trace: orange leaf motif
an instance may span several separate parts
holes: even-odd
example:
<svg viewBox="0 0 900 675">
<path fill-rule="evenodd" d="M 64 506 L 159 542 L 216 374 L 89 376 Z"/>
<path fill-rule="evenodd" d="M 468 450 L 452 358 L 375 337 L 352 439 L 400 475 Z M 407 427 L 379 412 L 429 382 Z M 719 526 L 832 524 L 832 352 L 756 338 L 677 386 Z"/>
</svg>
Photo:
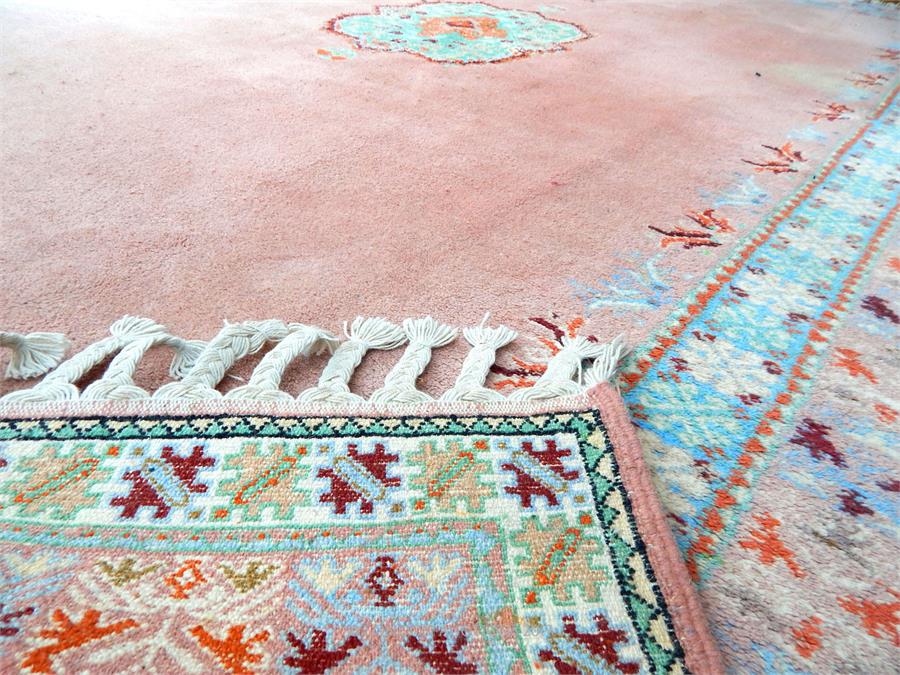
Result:
<svg viewBox="0 0 900 675">
<path fill-rule="evenodd" d="M 765 565 L 772 565 L 778 560 L 783 560 L 796 578 L 802 578 L 806 576 L 806 572 L 797 564 L 794 552 L 789 549 L 781 539 L 776 529 L 782 524 L 779 520 L 768 513 L 753 517 L 762 528 L 750 530 L 750 538 L 738 541 L 741 547 L 748 550 L 754 549 L 759 551 L 759 561 Z"/>
<path fill-rule="evenodd" d="M 225 638 L 220 640 L 214 637 L 200 625 L 193 627 L 189 631 L 203 647 L 212 652 L 223 666 L 227 670 L 236 675 L 252 675 L 253 671 L 245 664 L 258 664 L 264 656 L 250 651 L 255 643 L 263 643 L 269 639 L 269 632 L 265 630 L 260 631 L 244 640 L 244 633 L 247 625 L 239 624 L 228 628 Z"/>
<path fill-rule="evenodd" d="M 856 597 L 846 597 L 838 598 L 838 602 L 843 609 L 860 617 L 863 626 L 871 636 L 884 639 L 889 637 L 895 647 L 900 647 L 900 633 L 898 627 L 900 620 L 897 615 L 900 610 L 900 593 L 888 588 L 888 593 L 896 599 L 892 602 L 882 603 Z"/>
<path fill-rule="evenodd" d="M 804 658 L 808 658 L 819 649 L 822 645 L 821 637 L 823 633 L 821 628 L 822 620 L 816 616 L 810 616 L 799 623 L 797 627 L 793 628 L 791 632 L 795 640 L 795 648 L 798 654 Z"/>
<path fill-rule="evenodd" d="M 21 665 L 35 673 L 52 673 L 52 657 L 65 651 L 79 647 L 91 641 L 122 632 L 128 629 L 137 627 L 138 623 L 130 618 L 104 626 L 99 626 L 100 612 L 94 609 L 88 609 L 81 620 L 74 623 L 62 609 L 55 609 L 51 616 L 52 620 L 59 628 L 41 630 L 39 636 L 56 641 L 52 644 L 38 647 L 27 654 Z"/>
</svg>

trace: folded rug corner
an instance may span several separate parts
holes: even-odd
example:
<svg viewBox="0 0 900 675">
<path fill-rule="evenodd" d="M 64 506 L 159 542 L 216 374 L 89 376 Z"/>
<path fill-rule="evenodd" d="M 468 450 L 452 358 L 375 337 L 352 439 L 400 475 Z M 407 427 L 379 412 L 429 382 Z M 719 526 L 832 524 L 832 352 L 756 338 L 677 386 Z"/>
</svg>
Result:
<svg viewBox="0 0 900 675">
<path fill-rule="evenodd" d="M 354 671 L 462 673 L 527 672 L 716 673 L 722 669 L 695 592 L 653 490 L 623 404 L 613 387 L 601 383 L 582 394 L 535 401 L 438 401 L 409 405 L 366 403 L 331 406 L 296 401 L 143 399 L 118 401 L 7 402 L 0 407 L 0 566 L 8 585 L 3 606 L 4 668 L 26 672 L 116 672 L 137 666 L 181 672 Z"/>
</svg>

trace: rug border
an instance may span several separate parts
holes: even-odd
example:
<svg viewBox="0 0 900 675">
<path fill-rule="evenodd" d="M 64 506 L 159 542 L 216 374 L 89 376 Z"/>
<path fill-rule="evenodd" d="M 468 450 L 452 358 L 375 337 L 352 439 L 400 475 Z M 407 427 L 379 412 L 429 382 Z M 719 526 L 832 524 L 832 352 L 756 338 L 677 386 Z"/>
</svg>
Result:
<svg viewBox="0 0 900 675">
<path fill-rule="evenodd" d="M 378 404 L 367 402 L 342 405 L 309 403 L 294 400 L 281 402 L 253 400 L 218 399 L 197 401 L 156 399 L 110 401 L 82 400 L 0 404 L 0 421 L 25 417 L 40 419 L 63 416 L 90 417 L 141 415 L 173 417 L 229 413 L 236 415 L 282 415 L 316 417 L 367 417 L 374 418 L 416 416 L 540 415 L 546 413 L 578 412 L 588 409 L 597 412 L 606 430 L 647 556 L 667 607 L 689 671 L 699 675 L 724 673 L 720 653 L 706 623 L 705 614 L 650 479 L 650 473 L 623 401 L 613 386 L 603 382 L 579 394 L 538 401 L 454 402 L 436 401 L 414 404 Z"/>
<path fill-rule="evenodd" d="M 655 574 L 685 653 L 685 662 L 692 673 L 725 673 L 722 658 L 705 618 L 706 614 L 665 517 L 663 509 L 651 480 L 649 469 L 623 401 L 613 386 L 603 383 L 587 391 L 587 397 L 593 407 L 598 410 L 609 434 L 624 486 L 631 499 L 631 506 Z"/>
</svg>

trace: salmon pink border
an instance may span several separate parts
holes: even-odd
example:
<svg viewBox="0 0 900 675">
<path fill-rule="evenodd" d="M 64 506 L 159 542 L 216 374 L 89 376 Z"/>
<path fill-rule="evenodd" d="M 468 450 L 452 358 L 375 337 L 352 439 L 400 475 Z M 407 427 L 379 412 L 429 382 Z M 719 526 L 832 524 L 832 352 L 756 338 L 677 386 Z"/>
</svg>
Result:
<svg viewBox="0 0 900 675">
<path fill-rule="evenodd" d="M 630 499 L 633 512 L 655 575 L 685 653 L 685 660 L 692 673 L 725 673 L 721 656 L 709 629 L 699 597 L 667 522 L 650 477 L 650 473 L 637 437 L 621 397 L 610 384 L 599 384 L 585 394 L 590 403 L 598 410 L 609 435 L 619 465 L 619 474 Z"/>
</svg>

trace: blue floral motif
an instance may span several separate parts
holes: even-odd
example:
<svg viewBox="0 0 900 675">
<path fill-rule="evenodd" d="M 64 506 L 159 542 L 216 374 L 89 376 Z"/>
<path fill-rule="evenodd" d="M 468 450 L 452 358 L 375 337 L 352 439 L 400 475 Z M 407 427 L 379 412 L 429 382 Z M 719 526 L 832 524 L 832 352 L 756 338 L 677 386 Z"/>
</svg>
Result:
<svg viewBox="0 0 900 675">
<path fill-rule="evenodd" d="M 637 256 L 629 263 L 623 263 L 621 270 L 613 273 L 607 278 L 599 278 L 595 285 L 584 284 L 574 279 L 569 281 L 574 290 L 574 295 L 584 303 L 587 316 L 608 307 L 630 313 L 636 310 L 651 310 L 668 305 L 674 302 L 672 286 L 665 278 L 665 274 L 656 269 L 662 255 L 659 254 L 641 263 L 636 261 Z"/>
<path fill-rule="evenodd" d="M 436 2 L 404 6 L 379 6 L 373 13 L 342 16 L 332 20 L 329 26 L 331 30 L 354 40 L 357 47 L 374 50 L 408 52 L 436 62 L 467 64 L 496 62 L 527 56 L 533 53 L 563 50 L 566 44 L 589 37 L 585 31 L 571 23 L 547 18 L 538 12 L 500 8 L 486 3 Z"/>
</svg>

